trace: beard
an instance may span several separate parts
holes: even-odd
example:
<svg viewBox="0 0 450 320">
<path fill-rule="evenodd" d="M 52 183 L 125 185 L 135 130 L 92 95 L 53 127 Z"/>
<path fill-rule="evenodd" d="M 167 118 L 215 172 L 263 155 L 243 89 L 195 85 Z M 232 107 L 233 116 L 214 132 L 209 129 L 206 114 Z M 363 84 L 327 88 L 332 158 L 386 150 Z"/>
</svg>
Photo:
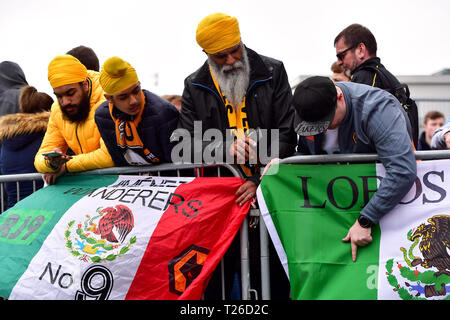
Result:
<svg viewBox="0 0 450 320">
<path fill-rule="evenodd" d="M 208 56 L 208 62 L 223 94 L 224 94 L 230 103 L 235 107 L 239 107 L 243 99 L 249 84 L 250 72 L 250 68 L 246 49 L 242 44 L 242 53 L 241 60 L 236 62 L 232 65 L 227 65 L 223 66 L 216 63 Z"/>
<path fill-rule="evenodd" d="M 81 103 L 77 105 L 73 104 L 69 104 L 64 106 L 59 105 L 63 115 L 63 119 L 67 120 L 71 122 L 83 122 L 87 119 L 90 112 L 90 104 L 89 97 L 87 93 L 83 91 Z M 70 114 L 67 110 L 68 108 L 72 108 L 76 109 L 76 112 L 71 112 Z"/>
</svg>

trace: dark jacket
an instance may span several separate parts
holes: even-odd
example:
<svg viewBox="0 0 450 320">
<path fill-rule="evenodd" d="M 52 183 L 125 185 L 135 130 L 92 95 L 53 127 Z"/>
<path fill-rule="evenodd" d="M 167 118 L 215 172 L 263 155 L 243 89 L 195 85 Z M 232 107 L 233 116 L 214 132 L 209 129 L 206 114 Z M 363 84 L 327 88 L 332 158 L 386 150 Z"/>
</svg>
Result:
<svg viewBox="0 0 450 320">
<path fill-rule="evenodd" d="M 380 69 L 383 75 L 387 77 L 392 86 L 396 86 L 400 84 L 397 78 L 385 68 L 378 57 L 374 57 L 369 59 L 364 62 L 353 71 L 351 77 L 351 82 L 359 83 L 364 84 L 383 89 L 390 89 L 389 84 L 382 81 L 382 79 L 377 75 L 375 71 L 371 70 L 370 67 L 374 67 Z"/>
<path fill-rule="evenodd" d="M 137 128 L 140 138 L 146 148 L 163 162 L 171 162 L 171 151 L 173 146 L 170 142 L 170 136 L 177 125 L 179 114 L 178 110 L 171 104 L 167 101 L 156 95 L 146 90 L 143 90 L 145 97 L 145 103 L 141 121 Z M 95 121 L 102 137 L 116 167 L 117 166 L 129 166 L 130 164 L 125 160 L 123 155 L 125 150 L 117 145 L 115 129 L 115 123 L 111 117 L 109 107 L 109 103 L 106 101 L 101 104 L 96 111 L 95 116 Z M 119 111 L 118 109 L 114 108 L 114 112 L 121 116 L 130 117 Z"/>
<path fill-rule="evenodd" d="M 46 130 L 50 112 L 44 112 L 31 114 L 21 113 L 6 115 L 0 118 L 0 140 L 2 143 L 0 159 L 1 159 L 1 170 L 2 174 L 15 174 L 32 173 L 37 172 L 34 166 L 34 158 L 40 146 Z M 17 201 L 17 187 L 15 182 L 6 183 L 6 190 L 8 198 L 8 208 L 12 207 Z M 20 194 L 20 200 L 33 193 L 33 185 L 31 181 L 19 182 Z M 36 181 L 36 190 L 43 186 L 43 181 Z"/>
<path fill-rule="evenodd" d="M 418 146 L 417 150 L 422 151 L 427 150 L 431 150 L 431 146 L 426 142 L 425 131 L 423 131 L 420 136 L 418 142 Z"/>
<path fill-rule="evenodd" d="M 271 58 L 260 55 L 246 47 L 250 66 L 250 77 L 249 86 L 246 93 L 246 112 L 250 129 L 279 129 L 279 158 L 289 157 L 295 152 L 296 135 L 293 130 L 294 110 L 291 104 L 292 91 L 288 82 L 288 78 L 282 62 Z M 178 127 L 186 129 L 194 140 L 194 121 L 202 121 L 202 134 L 209 129 L 218 129 L 224 139 L 229 125 L 226 108 L 212 80 L 207 60 L 202 67 L 185 79 L 185 87 L 183 92 L 180 119 Z M 228 148 L 231 141 L 228 145 L 222 141 L 217 141 L 216 149 L 221 149 L 225 162 Z M 197 152 L 201 152 L 212 142 L 208 141 L 199 141 L 202 148 Z M 201 155 L 196 157 L 192 152 L 191 159 L 202 159 Z M 254 176 L 252 180 L 258 184 L 259 178 Z M 271 155 L 270 146 L 267 154 Z M 268 132 L 269 142 L 271 136 Z"/>
</svg>

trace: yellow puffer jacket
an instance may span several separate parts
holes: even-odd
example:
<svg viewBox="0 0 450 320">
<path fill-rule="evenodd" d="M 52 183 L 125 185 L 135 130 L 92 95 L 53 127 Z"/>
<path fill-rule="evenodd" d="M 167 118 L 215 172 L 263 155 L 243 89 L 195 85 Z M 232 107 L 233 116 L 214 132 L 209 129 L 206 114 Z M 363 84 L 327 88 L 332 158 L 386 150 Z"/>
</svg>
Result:
<svg viewBox="0 0 450 320">
<path fill-rule="evenodd" d="M 92 88 L 90 101 L 91 109 L 87 119 L 82 123 L 73 123 L 64 119 L 58 101 L 54 102 L 51 108 L 51 113 L 47 130 L 39 150 L 35 157 L 34 164 L 38 172 L 45 173 L 55 171 L 48 167 L 42 153 L 49 152 L 58 147 L 62 152 L 66 153 L 69 147 L 76 155 L 66 163 L 66 170 L 69 172 L 76 172 L 115 166 L 102 139 L 94 119 L 96 109 L 105 100 L 103 91 L 99 82 L 99 73 L 94 71 L 88 70 L 88 76 L 92 81 Z"/>
</svg>

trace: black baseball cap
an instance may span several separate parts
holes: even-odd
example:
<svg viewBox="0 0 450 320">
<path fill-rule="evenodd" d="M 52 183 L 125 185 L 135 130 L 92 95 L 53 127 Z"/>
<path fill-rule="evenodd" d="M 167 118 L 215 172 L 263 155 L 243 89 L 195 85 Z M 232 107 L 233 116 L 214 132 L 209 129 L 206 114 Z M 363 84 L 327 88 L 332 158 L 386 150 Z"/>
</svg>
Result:
<svg viewBox="0 0 450 320">
<path fill-rule="evenodd" d="M 336 108 L 337 96 L 335 85 L 329 77 L 315 76 L 306 79 L 297 86 L 294 93 L 292 103 L 296 112 L 294 126 L 296 132 L 301 136 L 311 136 L 319 134 L 326 130 L 330 125 L 334 118 Z"/>
</svg>

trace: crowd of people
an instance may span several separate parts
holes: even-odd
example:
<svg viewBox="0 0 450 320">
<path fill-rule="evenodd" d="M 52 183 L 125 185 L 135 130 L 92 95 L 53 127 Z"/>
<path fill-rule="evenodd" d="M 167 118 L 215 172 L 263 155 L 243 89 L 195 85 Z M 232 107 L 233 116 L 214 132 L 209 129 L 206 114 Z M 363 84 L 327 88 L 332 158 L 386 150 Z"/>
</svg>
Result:
<svg viewBox="0 0 450 320">
<path fill-rule="evenodd" d="M 205 152 L 222 161 L 236 164 L 246 178 L 236 194 L 236 201 L 241 204 L 255 199 L 263 168 L 271 165 L 281 158 L 307 154 L 358 153 L 377 153 L 386 170 L 386 177 L 343 240 L 351 244 L 353 261 L 357 256 L 357 249 L 371 242 L 371 228 L 404 197 L 414 182 L 416 174 L 415 150 L 450 149 L 450 123 L 444 124 L 445 115 L 436 111 L 426 114 L 420 139 L 415 143 L 413 130 L 418 130 L 411 122 L 401 103 L 391 92 L 384 78 L 394 86 L 400 83 L 383 65 L 377 54 L 377 43 L 371 31 L 360 24 L 352 24 L 340 32 L 334 40 L 337 61 L 332 64 L 330 77 L 316 76 L 305 79 L 292 92 L 284 66 L 281 61 L 260 54 L 243 43 L 237 18 L 221 13 L 214 13 L 199 21 L 195 39 L 206 57 L 204 64 L 186 78 L 182 95 L 159 96 L 141 87 L 138 74 L 131 63 L 113 55 L 101 64 L 92 48 L 79 46 L 51 60 L 48 66 L 48 77 L 56 100 L 28 85 L 24 73 L 16 63 L 8 61 L 0 62 L 0 106 L 1 174 L 40 172 L 47 184 L 54 184 L 63 173 L 110 167 L 147 165 L 174 162 L 173 151 L 185 132 L 189 134 L 191 148 L 176 155 L 183 159 L 188 152 L 191 159 L 203 159 Z M 289 284 L 280 263 L 274 259 L 273 271 L 272 298 L 288 298 Z M 259 136 L 248 134 L 253 130 L 266 130 L 277 137 L 276 141 L 266 140 L 267 146 L 276 156 L 271 162 L 261 162 L 258 156 Z M 18 200 L 14 185 L 6 185 L 9 208 Z M 239 239 L 236 238 L 227 254 L 231 264 L 235 263 Z M 27 196 L 33 191 L 30 185 L 23 185 L 20 196 Z M 251 231 L 250 241 L 258 242 L 258 231 Z M 206 139 L 212 129 L 217 135 Z M 277 255 L 271 245 L 271 255 Z M 233 290 L 227 287 L 227 295 Z"/>
</svg>

